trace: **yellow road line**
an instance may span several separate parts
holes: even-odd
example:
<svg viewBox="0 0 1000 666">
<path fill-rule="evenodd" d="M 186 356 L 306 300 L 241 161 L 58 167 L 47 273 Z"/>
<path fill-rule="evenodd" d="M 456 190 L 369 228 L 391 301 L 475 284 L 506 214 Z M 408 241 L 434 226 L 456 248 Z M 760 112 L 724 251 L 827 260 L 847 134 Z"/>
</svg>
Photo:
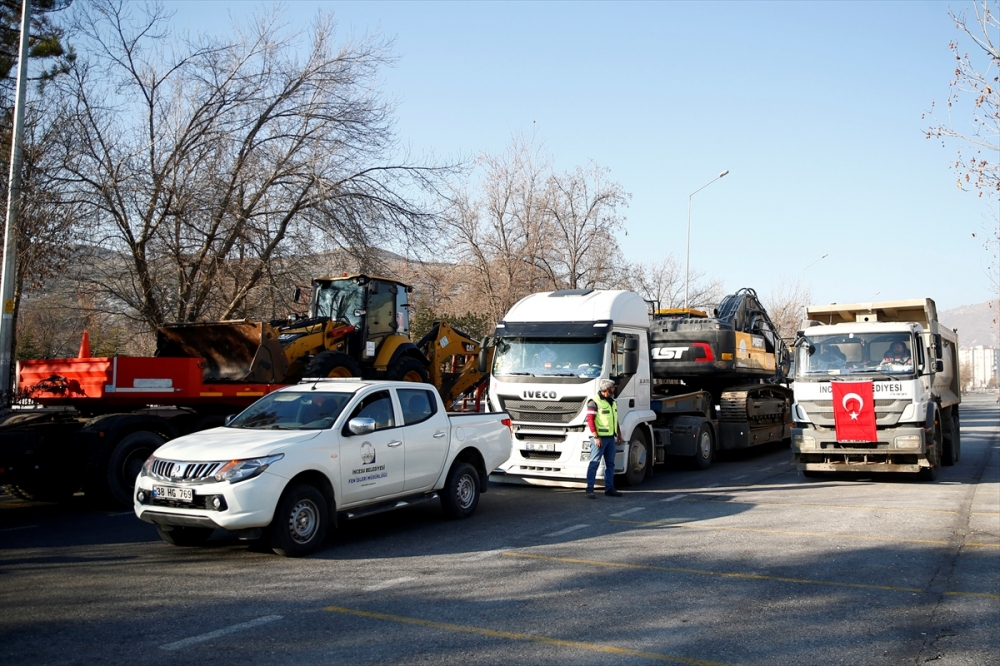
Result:
<svg viewBox="0 0 1000 666">
<path fill-rule="evenodd" d="M 335 606 L 328 606 L 323 610 L 342 614 L 452 631 L 513 640 L 539 643 L 582 650 L 643 658 L 658 661 L 686 664 L 693 666 L 727 666 L 720 662 L 716 662 L 658 653 L 641 651 L 613 646 L 554 638 L 543 636 L 502 631 L 470 626 L 439 622 L 389 614 L 365 611 Z"/>
<path fill-rule="evenodd" d="M 905 512 L 924 513 L 957 514 L 957 511 L 947 510 L 921 509 L 858 506 L 846 505 L 832 505 L 805 503 L 759 502 L 735 500 L 716 500 L 696 498 L 685 498 L 685 502 L 716 503 L 721 505 L 734 504 L 757 506 L 778 506 L 801 507 L 833 509 L 849 509 L 871 511 Z M 1000 515 L 1000 514 L 985 514 L 989 515 Z"/>
<path fill-rule="evenodd" d="M 679 523 L 671 523 L 664 520 L 648 522 L 619 519 L 609 519 L 609 522 L 662 527 L 728 531 L 770 534 L 781 534 L 799 536 L 813 536 L 831 538 L 882 541 L 905 543 L 915 543 L 947 546 L 950 542 L 939 540 L 909 539 L 899 538 L 829 533 L 747 528 L 724 526 L 698 525 Z"/>
<path fill-rule="evenodd" d="M 994 543 L 972 542 L 966 542 L 965 545 L 975 547 L 991 547 L 996 548 L 1000 547 L 1000 543 Z"/>
<path fill-rule="evenodd" d="M 558 557 L 514 552 L 504 552 L 503 556 L 510 557 L 614 568 L 650 570 L 731 578 L 750 580 L 772 581 L 827 586 L 915 593 L 922 593 L 926 591 L 919 588 L 914 588 L 818 580 L 731 572 L 723 572 L 675 567 L 668 567 L 617 562 L 610 562 Z"/>
<path fill-rule="evenodd" d="M 956 596 L 979 597 L 995 599 L 1000 599 L 1000 594 L 988 593 L 978 593 L 955 591 L 946 591 L 944 594 L 947 596 Z"/>
</svg>

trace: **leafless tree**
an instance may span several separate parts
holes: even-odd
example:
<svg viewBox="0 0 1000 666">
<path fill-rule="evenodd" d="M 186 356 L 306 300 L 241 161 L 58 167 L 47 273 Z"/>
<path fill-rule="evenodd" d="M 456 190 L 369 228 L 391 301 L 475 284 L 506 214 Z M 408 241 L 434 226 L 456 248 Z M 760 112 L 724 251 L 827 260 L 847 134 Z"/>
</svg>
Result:
<svg viewBox="0 0 1000 666">
<path fill-rule="evenodd" d="M 358 257 L 374 256 L 373 247 L 422 243 L 433 234 L 436 215 L 416 198 L 419 192 L 434 191 L 449 169 L 415 165 L 397 153 L 392 124 L 392 106 L 381 99 L 375 86 L 379 69 L 391 61 L 390 42 L 374 36 L 337 43 L 334 20 L 320 14 L 307 37 L 282 27 L 280 8 L 235 27 L 230 39 L 173 40 L 167 30 L 167 16 L 160 5 L 137 6 L 122 0 L 97 0 L 79 7 L 78 33 L 82 52 L 70 75 L 58 82 L 65 101 L 61 111 L 74 125 L 63 135 L 60 178 L 82 205 L 93 244 L 116 252 L 125 262 L 96 278 L 94 283 L 149 325 L 251 314 L 282 281 L 275 267 L 293 268 L 298 254 L 345 247 Z M 303 56 L 297 55 L 300 42 L 308 42 Z"/>
<path fill-rule="evenodd" d="M 811 303 L 811 289 L 800 280 L 792 280 L 782 277 L 774 290 L 766 295 L 761 294 L 761 300 L 780 335 L 787 342 L 793 340 L 805 317 L 805 307 Z"/>
<path fill-rule="evenodd" d="M 666 255 L 658 261 L 633 263 L 618 286 L 635 291 L 645 299 L 664 309 L 684 307 L 685 280 L 682 267 L 673 255 Z M 717 280 L 705 280 L 705 273 L 698 271 L 692 271 L 689 287 L 689 302 L 691 307 L 696 308 L 713 309 L 723 298 L 723 284 Z"/>
</svg>

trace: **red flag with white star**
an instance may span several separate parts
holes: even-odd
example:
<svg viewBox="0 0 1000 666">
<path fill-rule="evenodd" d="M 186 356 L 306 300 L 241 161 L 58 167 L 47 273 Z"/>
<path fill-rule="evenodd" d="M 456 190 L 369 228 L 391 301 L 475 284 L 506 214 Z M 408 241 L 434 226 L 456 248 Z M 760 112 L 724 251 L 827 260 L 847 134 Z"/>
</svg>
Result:
<svg viewBox="0 0 1000 666">
<path fill-rule="evenodd" d="M 876 418 L 874 406 L 873 385 L 871 381 L 863 382 L 837 382 L 832 382 L 833 403 L 837 442 L 877 442 Z"/>
</svg>

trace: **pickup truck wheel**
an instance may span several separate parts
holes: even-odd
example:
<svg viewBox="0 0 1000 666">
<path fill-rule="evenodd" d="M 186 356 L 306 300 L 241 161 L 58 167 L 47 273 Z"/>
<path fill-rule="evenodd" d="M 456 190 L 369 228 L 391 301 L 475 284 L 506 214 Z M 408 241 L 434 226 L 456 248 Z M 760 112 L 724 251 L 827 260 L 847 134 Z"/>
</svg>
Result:
<svg viewBox="0 0 1000 666">
<path fill-rule="evenodd" d="M 115 447 L 110 456 L 107 469 L 107 482 L 108 490 L 115 502 L 130 508 L 134 503 L 134 489 L 136 480 L 142 466 L 152 453 L 165 442 L 165 438 L 156 433 L 148 431 L 139 431 L 130 434 L 123 438 Z"/>
<path fill-rule="evenodd" d="M 182 547 L 195 547 L 204 545 L 212 535 L 213 529 L 209 528 L 189 527 L 175 527 L 168 529 L 160 525 L 156 525 L 157 532 L 163 541 L 172 545 Z"/>
<path fill-rule="evenodd" d="M 268 535 L 271 547 L 274 552 L 285 557 L 300 557 L 315 551 L 321 546 L 328 527 L 328 502 L 320 491 L 311 485 L 297 484 L 287 489 L 279 501 L 271 524 L 268 529 Z"/>
<path fill-rule="evenodd" d="M 649 464 L 648 449 L 643 432 L 637 427 L 628 443 L 626 454 L 625 471 L 622 477 L 625 486 L 637 486 L 645 479 Z"/>
<path fill-rule="evenodd" d="M 392 366 L 388 370 L 386 378 L 390 380 L 426 383 L 430 383 L 430 378 L 427 370 L 421 362 L 411 357 L 402 357 Z"/>
<path fill-rule="evenodd" d="M 469 517 L 476 509 L 480 493 L 480 481 L 478 473 L 473 466 L 466 463 L 455 462 L 449 474 L 441 496 L 441 502 L 443 510 L 450 518 L 459 519 Z"/>
<path fill-rule="evenodd" d="M 700 470 L 708 469 L 711 465 L 713 460 L 715 445 L 712 430 L 708 423 L 702 421 L 696 436 L 696 452 L 693 458 L 693 462 L 695 467 Z"/>
<path fill-rule="evenodd" d="M 303 378 L 316 377 L 329 378 L 327 377 L 338 378 L 361 377 L 361 369 L 357 362 L 346 353 L 333 351 L 324 351 L 314 357 L 305 367 Z"/>
</svg>

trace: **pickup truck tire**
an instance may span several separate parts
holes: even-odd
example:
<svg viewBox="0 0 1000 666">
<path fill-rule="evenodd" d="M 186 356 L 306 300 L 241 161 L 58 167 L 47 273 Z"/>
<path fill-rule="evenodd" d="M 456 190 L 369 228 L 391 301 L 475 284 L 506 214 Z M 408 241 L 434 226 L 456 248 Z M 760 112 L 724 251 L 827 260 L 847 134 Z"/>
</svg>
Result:
<svg viewBox="0 0 1000 666">
<path fill-rule="evenodd" d="M 268 529 L 268 537 L 272 550 L 279 555 L 287 557 L 300 557 L 316 551 L 323 543 L 329 523 L 328 501 L 319 490 L 310 485 L 300 483 L 287 488 L 279 501 L 272 521 Z"/>
<path fill-rule="evenodd" d="M 213 529 L 209 528 L 191 527 L 182 527 L 178 526 L 168 530 L 164 527 L 160 525 L 156 525 L 157 531 L 162 540 L 171 545 L 182 547 L 195 547 L 204 545 L 212 535 Z"/>
<path fill-rule="evenodd" d="M 715 443 L 712 428 L 707 422 L 702 422 L 696 434 L 696 452 L 692 459 L 695 468 L 701 470 L 708 469 L 711 465 L 714 457 Z"/>
<path fill-rule="evenodd" d="M 316 355 L 305 367 L 303 378 L 313 377 L 336 378 L 361 377 L 361 369 L 358 363 L 346 353 L 333 351 L 325 351 Z"/>
<path fill-rule="evenodd" d="M 444 511 L 450 518 L 457 519 L 467 518 L 474 512 L 478 504 L 480 493 L 480 481 L 479 474 L 473 466 L 467 463 L 456 462 L 452 467 L 447 478 L 441 497 L 441 504 Z"/>
<path fill-rule="evenodd" d="M 425 383 L 430 383 L 429 373 L 424 365 L 416 359 L 404 356 L 389 368 L 386 377 L 387 379 L 397 381 L 405 381 Z"/>
<path fill-rule="evenodd" d="M 126 436 L 113 448 L 108 462 L 106 479 L 108 491 L 115 502 L 127 507 L 132 507 L 136 479 L 144 463 L 154 451 L 166 441 L 161 435 L 150 431 L 137 431 Z"/>
<path fill-rule="evenodd" d="M 625 486 L 635 486 L 640 484 L 644 479 L 647 473 L 649 465 L 649 451 L 643 431 L 637 427 L 628 443 L 626 451 L 625 471 L 622 477 Z"/>
</svg>

